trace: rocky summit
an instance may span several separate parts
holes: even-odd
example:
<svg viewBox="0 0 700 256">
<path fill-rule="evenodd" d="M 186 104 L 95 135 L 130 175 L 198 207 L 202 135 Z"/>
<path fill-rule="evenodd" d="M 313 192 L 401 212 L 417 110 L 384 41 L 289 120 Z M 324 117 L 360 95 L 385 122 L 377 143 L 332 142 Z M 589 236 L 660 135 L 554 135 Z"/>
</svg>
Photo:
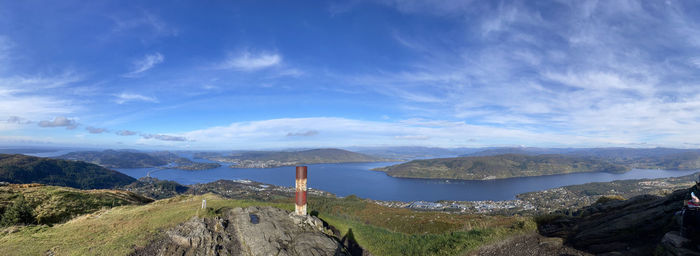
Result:
<svg viewBox="0 0 700 256">
<path fill-rule="evenodd" d="M 332 234 L 331 230 L 325 228 L 321 220 L 312 216 L 298 216 L 285 210 L 271 207 L 250 207 L 223 210 L 220 217 L 199 218 L 195 217 L 167 231 L 148 245 L 144 247 L 136 249 L 132 255 L 281 255 L 349 255 L 348 251 Z"/>
</svg>

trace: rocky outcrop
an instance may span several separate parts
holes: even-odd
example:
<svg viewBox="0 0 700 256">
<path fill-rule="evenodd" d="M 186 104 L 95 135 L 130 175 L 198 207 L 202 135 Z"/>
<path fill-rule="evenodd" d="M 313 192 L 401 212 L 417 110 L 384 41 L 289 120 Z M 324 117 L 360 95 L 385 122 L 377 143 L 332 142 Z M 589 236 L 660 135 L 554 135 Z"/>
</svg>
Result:
<svg viewBox="0 0 700 256">
<path fill-rule="evenodd" d="M 312 216 L 299 216 L 281 209 L 270 207 L 249 207 L 223 210 L 220 217 L 202 218 L 194 218 L 167 231 L 160 238 L 153 241 L 145 247 L 136 249 L 133 255 L 296 255 L 349 255 L 347 249 L 333 236 L 331 231 L 325 228 L 321 220 Z"/>
<path fill-rule="evenodd" d="M 639 196 L 626 200 L 616 200 L 592 205 L 584 208 L 572 216 L 559 216 L 553 215 L 548 218 L 541 218 L 538 222 L 538 229 L 541 235 L 564 238 L 565 243 L 578 249 L 597 254 L 620 255 L 650 255 L 656 250 L 665 234 L 669 231 L 680 229 L 675 219 L 675 213 L 682 209 L 684 196 L 688 193 L 687 189 L 676 191 L 665 197 L 646 195 Z"/>
</svg>

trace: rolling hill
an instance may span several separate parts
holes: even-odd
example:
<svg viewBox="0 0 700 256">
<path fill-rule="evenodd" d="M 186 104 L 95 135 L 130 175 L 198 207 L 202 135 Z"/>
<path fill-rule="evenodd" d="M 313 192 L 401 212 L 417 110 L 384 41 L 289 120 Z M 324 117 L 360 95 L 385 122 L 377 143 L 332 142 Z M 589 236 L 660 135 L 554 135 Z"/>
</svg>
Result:
<svg viewBox="0 0 700 256">
<path fill-rule="evenodd" d="M 0 181 L 15 183 L 38 183 L 50 185 L 63 186 L 84 189 L 96 189 L 111 188 L 126 185 L 136 181 L 136 179 L 116 171 L 110 170 L 94 164 L 78 161 L 74 161 L 44 158 L 15 154 L 16 155 L 0 154 Z"/>
<path fill-rule="evenodd" d="M 504 155 L 446 158 L 415 160 L 409 162 L 376 169 L 374 170 L 383 171 L 394 177 L 450 179 L 477 180 L 548 175 L 581 172 L 597 172 L 601 171 L 612 172 L 623 172 L 629 169 L 623 166 L 609 163 L 605 161 L 587 158 L 561 155 L 539 155 L 535 156 L 527 155 L 506 154 Z"/>
</svg>

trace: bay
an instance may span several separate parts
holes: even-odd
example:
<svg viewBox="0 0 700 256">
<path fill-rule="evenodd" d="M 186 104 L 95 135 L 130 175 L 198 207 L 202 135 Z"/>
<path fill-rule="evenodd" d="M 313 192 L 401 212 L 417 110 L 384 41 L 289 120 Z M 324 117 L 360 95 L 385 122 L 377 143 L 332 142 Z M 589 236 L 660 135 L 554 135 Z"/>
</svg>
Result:
<svg viewBox="0 0 700 256">
<path fill-rule="evenodd" d="M 333 193 L 340 196 L 355 195 L 364 198 L 395 201 L 427 201 L 450 200 L 467 201 L 490 200 L 513 200 L 517 194 L 548 189 L 570 185 L 618 180 L 673 177 L 688 175 L 698 170 L 688 170 L 690 171 L 634 169 L 622 174 L 601 172 L 568 174 L 475 181 L 397 178 L 391 177 L 382 172 L 372 171 L 372 168 L 387 166 L 395 163 L 345 163 L 341 164 L 322 164 L 308 165 L 308 186 Z M 121 169 L 117 170 L 133 177 L 138 178 L 148 175 L 159 179 L 172 180 L 185 185 L 210 182 L 222 179 L 245 179 L 282 186 L 294 186 L 295 174 L 295 167 L 234 169 L 225 165 L 215 169 L 196 171 L 151 168 Z"/>
</svg>

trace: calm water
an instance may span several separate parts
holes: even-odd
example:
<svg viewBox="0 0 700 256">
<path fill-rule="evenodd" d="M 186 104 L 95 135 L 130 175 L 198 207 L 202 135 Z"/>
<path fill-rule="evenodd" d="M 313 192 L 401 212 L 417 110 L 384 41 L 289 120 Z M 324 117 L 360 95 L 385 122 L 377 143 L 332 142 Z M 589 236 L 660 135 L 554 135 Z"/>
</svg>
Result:
<svg viewBox="0 0 700 256">
<path fill-rule="evenodd" d="M 408 201 L 424 200 L 428 201 L 447 200 L 460 200 L 464 201 L 483 200 L 507 200 L 514 199 L 517 194 L 569 185 L 617 180 L 630 179 L 673 177 L 688 175 L 697 171 L 681 171 L 647 170 L 636 169 L 623 174 L 601 173 L 577 173 L 571 174 L 478 181 L 468 181 L 394 178 L 380 172 L 371 171 L 372 168 L 390 165 L 396 163 L 349 163 L 347 164 L 325 164 L 309 165 L 308 172 L 308 186 L 314 188 L 330 192 L 340 196 L 345 196 L 353 194 L 360 197 L 381 200 Z M 144 177 L 150 171 L 152 177 L 168 180 L 173 180 L 182 184 L 206 183 L 222 179 L 246 179 L 283 186 L 294 186 L 295 172 L 295 167 L 286 167 L 263 169 L 234 169 L 223 166 L 216 169 L 200 171 L 189 171 L 165 169 L 161 170 L 155 168 L 133 169 L 118 169 L 119 171 L 136 178 Z"/>
</svg>

